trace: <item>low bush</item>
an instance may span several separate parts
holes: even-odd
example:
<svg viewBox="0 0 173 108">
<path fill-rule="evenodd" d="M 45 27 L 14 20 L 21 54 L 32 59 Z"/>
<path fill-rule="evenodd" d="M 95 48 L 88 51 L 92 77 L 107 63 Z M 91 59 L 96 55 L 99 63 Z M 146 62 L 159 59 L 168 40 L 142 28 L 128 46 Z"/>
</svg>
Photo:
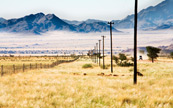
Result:
<svg viewBox="0 0 173 108">
<path fill-rule="evenodd" d="M 131 63 L 126 61 L 124 62 L 116 64 L 119 66 L 126 67 L 133 66 L 133 63 Z"/>
<path fill-rule="evenodd" d="M 92 64 L 85 64 L 81 67 L 84 68 L 93 68 Z"/>
<path fill-rule="evenodd" d="M 121 53 L 120 52 L 119 57 L 113 56 L 113 58 L 115 61 L 115 62 L 118 66 L 125 67 L 133 66 L 133 63 L 129 62 L 129 59 L 127 59 L 126 55 Z M 134 59 L 135 58 L 131 57 L 131 61 L 134 61 Z"/>
</svg>

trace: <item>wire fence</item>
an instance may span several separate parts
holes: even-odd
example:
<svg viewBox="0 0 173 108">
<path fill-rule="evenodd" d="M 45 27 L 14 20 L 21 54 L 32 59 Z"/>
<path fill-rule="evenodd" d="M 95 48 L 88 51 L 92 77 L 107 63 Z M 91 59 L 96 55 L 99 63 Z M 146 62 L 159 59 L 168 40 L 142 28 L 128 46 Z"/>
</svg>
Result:
<svg viewBox="0 0 173 108">
<path fill-rule="evenodd" d="M 78 55 L 76 58 L 75 56 L 73 60 L 58 60 L 54 62 L 50 63 L 52 64 L 39 63 L 35 63 L 25 64 L 25 63 L 18 65 L 12 64 L 14 65 L 1 65 L 1 76 L 7 75 L 9 74 L 13 74 L 21 72 L 25 72 L 30 70 L 43 69 L 52 68 L 58 65 L 63 63 L 67 63 L 76 61 L 79 57 Z"/>
</svg>

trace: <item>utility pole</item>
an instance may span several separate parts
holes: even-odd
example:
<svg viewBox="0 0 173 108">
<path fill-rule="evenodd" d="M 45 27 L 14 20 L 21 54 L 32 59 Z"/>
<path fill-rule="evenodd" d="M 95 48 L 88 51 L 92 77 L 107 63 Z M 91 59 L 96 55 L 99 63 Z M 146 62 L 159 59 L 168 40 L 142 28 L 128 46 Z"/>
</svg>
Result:
<svg viewBox="0 0 173 108">
<path fill-rule="evenodd" d="M 138 16 L 138 0 L 135 0 L 135 14 L 134 23 L 135 21 L 134 26 L 134 84 L 137 84 L 137 24 L 138 18 L 137 20 Z"/>
<path fill-rule="evenodd" d="M 92 58 L 93 63 L 94 61 L 94 49 L 92 49 L 92 57 L 91 55 Z"/>
<path fill-rule="evenodd" d="M 110 23 L 110 39 L 111 43 L 110 41 L 111 45 L 111 73 L 113 73 L 113 62 L 112 57 L 113 59 L 112 48 L 112 24 L 114 24 L 114 22 L 108 22 L 109 25 Z"/>
<path fill-rule="evenodd" d="M 105 64 L 104 61 L 105 63 L 104 58 L 104 40 L 105 36 L 102 36 L 103 40 L 103 69 L 105 69 Z"/>
<path fill-rule="evenodd" d="M 96 46 L 94 46 L 94 50 L 95 60 L 95 64 L 96 62 Z"/>
<path fill-rule="evenodd" d="M 91 48 L 91 59 L 93 63 L 93 50 Z"/>
<path fill-rule="evenodd" d="M 97 65 L 98 63 L 98 43 L 96 43 L 96 53 Z"/>
<path fill-rule="evenodd" d="M 100 50 L 100 46 L 101 40 L 99 40 L 99 67 L 100 65 L 100 57 L 101 53 Z"/>
</svg>

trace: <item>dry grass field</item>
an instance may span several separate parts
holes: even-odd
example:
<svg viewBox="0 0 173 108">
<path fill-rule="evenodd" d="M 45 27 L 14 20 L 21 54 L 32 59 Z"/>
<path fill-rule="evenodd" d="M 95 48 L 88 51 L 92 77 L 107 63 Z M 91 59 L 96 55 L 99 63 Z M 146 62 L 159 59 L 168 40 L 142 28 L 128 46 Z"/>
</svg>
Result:
<svg viewBox="0 0 173 108">
<path fill-rule="evenodd" d="M 70 60 L 74 58 L 67 57 L 69 58 L 61 56 L 22 56 L 10 57 L 6 57 L 0 56 L 0 65 L 4 65 L 4 66 L 16 64 L 14 65 L 22 65 L 24 62 L 25 64 L 36 63 L 49 64 L 58 60 L 68 60 L 66 59 Z"/>
<path fill-rule="evenodd" d="M 7 108 L 5 107 L 14 108 L 173 108 L 173 61 L 168 59 L 164 59 L 160 58 L 156 63 L 152 63 L 147 61 L 142 61 L 138 62 L 138 68 L 140 72 L 145 76 L 141 77 L 138 77 L 138 84 L 133 86 L 133 67 L 122 67 L 114 66 L 114 74 L 119 76 L 109 76 L 110 72 L 110 67 L 104 70 L 90 60 L 85 58 L 81 58 L 73 63 L 67 63 L 61 64 L 53 68 L 49 69 L 32 70 L 27 72 L 8 75 L 4 76 L 0 78 L 0 108 Z M 85 64 L 91 64 L 93 68 L 81 68 Z M 97 76 L 101 73 L 105 73 L 105 76 Z M 108 64 L 109 59 L 108 57 L 105 64 Z M 88 75 L 84 75 L 85 72 Z"/>
<path fill-rule="evenodd" d="M 56 62 L 63 61 L 67 61 L 75 59 L 73 58 L 75 57 L 65 56 L 22 56 L 8 57 L 0 56 L 0 61 L 1 71 L 0 69 L 1 74 L 11 74 L 15 73 L 22 72 L 35 69 L 45 68 L 54 67 L 55 63 Z"/>
</svg>

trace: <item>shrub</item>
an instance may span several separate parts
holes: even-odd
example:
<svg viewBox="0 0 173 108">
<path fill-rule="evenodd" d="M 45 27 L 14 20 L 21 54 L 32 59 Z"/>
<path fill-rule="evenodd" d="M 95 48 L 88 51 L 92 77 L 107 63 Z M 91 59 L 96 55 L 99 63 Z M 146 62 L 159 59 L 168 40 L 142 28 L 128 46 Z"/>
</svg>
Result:
<svg viewBox="0 0 173 108">
<path fill-rule="evenodd" d="M 113 60 L 115 60 L 115 63 L 118 64 L 119 62 L 119 58 L 115 56 L 113 56 Z"/>
<path fill-rule="evenodd" d="M 75 58 L 76 58 L 76 55 L 75 54 L 71 54 L 70 57 Z"/>
<path fill-rule="evenodd" d="M 119 60 L 120 58 L 121 63 L 125 60 L 127 60 L 127 58 L 125 54 L 120 53 L 119 56 Z"/>
<path fill-rule="evenodd" d="M 94 67 L 90 64 L 85 64 L 81 67 L 84 68 L 92 68 Z"/>
<path fill-rule="evenodd" d="M 134 61 L 134 57 L 131 57 L 131 61 L 135 62 Z"/>
<path fill-rule="evenodd" d="M 132 72 L 135 70 L 132 68 L 130 68 L 129 71 Z"/>
<path fill-rule="evenodd" d="M 173 60 L 173 52 L 172 53 L 171 51 L 170 56 Z"/>
<path fill-rule="evenodd" d="M 113 56 L 113 60 L 115 60 L 116 64 L 119 66 L 126 67 L 133 66 L 133 63 L 128 62 L 128 60 L 125 54 L 121 53 L 120 52 L 119 57 Z M 134 61 L 133 57 L 131 57 L 131 60 Z M 120 61 L 120 62 L 119 63 L 119 61 Z"/>
<path fill-rule="evenodd" d="M 133 63 L 132 63 L 125 61 L 117 64 L 119 66 L 126 67 L 133 66 Z"/>
</svg>

